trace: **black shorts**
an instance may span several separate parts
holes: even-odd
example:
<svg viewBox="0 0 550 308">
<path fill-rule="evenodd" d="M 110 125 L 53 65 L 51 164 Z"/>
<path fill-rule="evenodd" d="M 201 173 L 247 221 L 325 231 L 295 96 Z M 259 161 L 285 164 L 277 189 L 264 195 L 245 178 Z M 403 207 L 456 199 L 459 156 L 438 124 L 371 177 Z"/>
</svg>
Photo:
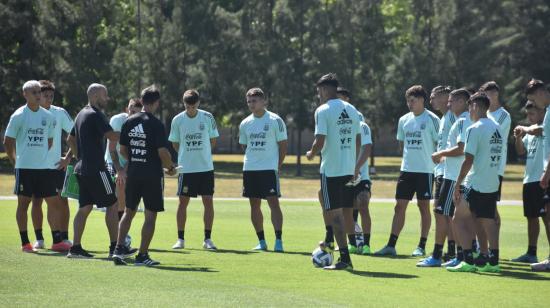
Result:
<svg viewBox="0 0 550 308">
<path fill-rule="evenodd" d="M 499 192 L 486 193 L 482 193 L 470 188 L 464 188 L 464 195 L 465 199 L 469 204 L 470 211 L 478 218 L 494 219 L 496 218 L 497 194 Z"/>
<path fill-rule="evenodd" d="M 164 211 L 164 200 L 163 196 L 164 184 L 164 177 L 152 176 L 144 178 L 128 177 L 126 183 L 125 191 L 126 199 L 126 207 L 135 211 L 138 207 L 141 200 L 143 197 L 144 208 L 153 212 L 160 212 Z"/>
<path fill-rule="evenodd" d="M 184 173 L 179 175 L 178 180 L 178 187 L 177 194 L 178 196 L 197 197 L 198 195 L 205 196 L 212 196 L 214 193 L 214 171 L 190 173 Z"/>
<path fill-rule="evenodd" d="M 356 198 L 363 192 L 365 192 L 369 194 L 370 197 L 372 184 L 370 180 L 362 180 L 358 185 L 354 187 L 354 198 Z"/>
<path fill-rule="evenodd" d="M 323 199 L 323 203 L 325 211 L 332 210 L 342 208 L 353 208 L 354 201 L 355 195 L 355 187 L 345 185 L 352 179 L 353 175 L 345 176 L 331 177 L 327 177 L 323 174 L 321 174 L 321 191 Z"/>
<path fill-rule="evenodd" d="M 411 200 L 416 192 L 417 200 L 428 200 L 432 199 L 433 179 L 433 174 L 429 173 L 401 172 L 397 182 L 396 192 L 395 199 Z"/>
<path fill-rule="evenodd" d="M 115 185 L 107 170 L 103 170 L 91 175 L 84 175 L 76 174 L 77 179 L 79 186 L 79 205 L 82 207 L 95 204 L 99 208 L 113 206 L 117 201 L 115 193 Z"/>
<path fill-rule="evenodd" d="M 442 175 L 435 177 L 435 186 L 434 199 L 440 199 L 441 187 L 443 183 L 443 179 L 444 180 Z"/>
<path fill-rule="evenodd" d="M 503 180 L 503 176 L 500 175 L 498 176 L 499 180 L 499 185 L 497 193 L 497 201 L 500 201 L 501 199 L 501 195 Z"/>
<path fill-rule="evenodd" d="M 545 194 L 543 189 L 540 186 L 540 182 L 532 182 L 523 184 L 523 209 L 525 217 L 529 218 L 546 217 L 546 211 L 544 197 Z"/>
<path fill-rule="evenodd" d="M 243 171 L 243 191 L 242 196 L 248 198 L 258 198 L 265 199 L 268 197 L 274 197 L 272 196 L 281 197 L 278 173 L 274 170 L 260 170 L 258 171 Z"/>
<path fill-rule="evenodd" d="M 456 182 L 452 180 L 448 179 L 443 179 L 439 193 L 439 197 L 434 211 L 435 213 L 450 217 L 454 216 L 455 209 L 455 205 L 453 200 L 453 196 L 455 189 Z M 463 186 L 461 186 L 461 191 L 463 190 Z"/>
<path fill-rule="evenodd" d="M 14 194 L 20 196 L 42 198 L 48 198 L 57 195 L 56 186 L 56 182 L 51 180 L 51 171 L 48 169 L 15 169 L 15 177 Z"/>
<path fill-rule="evenodd" d="M 61 170 L 53 169 L 49 169 L 51 178 L 55 183 L 56 192 L 60 194 L 63 189 L 64 182 L 65 178 L 65 171 Z"/>
</svg>

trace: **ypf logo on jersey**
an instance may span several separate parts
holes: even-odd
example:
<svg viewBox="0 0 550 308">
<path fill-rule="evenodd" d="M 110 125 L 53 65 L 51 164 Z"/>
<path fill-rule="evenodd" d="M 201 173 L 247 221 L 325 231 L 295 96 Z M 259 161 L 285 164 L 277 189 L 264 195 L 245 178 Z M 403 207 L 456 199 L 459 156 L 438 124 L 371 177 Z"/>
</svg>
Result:
<svg viewBox="0 0 550 308">
<path fill-rule="evenodd" d="M 349 124 L 353 123 L 349 116 L 346 110 L 347 109 L 343 109 L 338 119 L 339 119 L 337 122 L 338 125 Z"/>
<path fill-rule="evenodd" d="M 144 132 L 142 124 L 138 124 L 138 125 L 131 129 L 129 133 L 128 134 L 129 137 L 133 137 L 145 139 L 146 138 L 146 134 Z"/>
</svg>

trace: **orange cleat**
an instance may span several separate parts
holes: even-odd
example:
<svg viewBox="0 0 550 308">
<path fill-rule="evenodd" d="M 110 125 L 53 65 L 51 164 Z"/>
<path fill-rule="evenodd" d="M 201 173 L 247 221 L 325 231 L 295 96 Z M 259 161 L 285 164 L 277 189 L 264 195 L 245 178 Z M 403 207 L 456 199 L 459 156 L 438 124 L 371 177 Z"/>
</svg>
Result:
<svg viewBox="0 0 550 308">
<path fill-rule="evenodd" d="M 61 242 L 54 244 L 51 246 L 51 250 L 58 252 L 66 252 L 70 250 L 71 247 L 72 246 L 67 243 L 62 241 L 63 242 Z"/>
<path fill-rule="evenodd" d="M 38 251 L 29 243 L 25 243 L 27 244 L 22 245 L 22 251 L 28 253 L 35 253 Z"/>
</svg>

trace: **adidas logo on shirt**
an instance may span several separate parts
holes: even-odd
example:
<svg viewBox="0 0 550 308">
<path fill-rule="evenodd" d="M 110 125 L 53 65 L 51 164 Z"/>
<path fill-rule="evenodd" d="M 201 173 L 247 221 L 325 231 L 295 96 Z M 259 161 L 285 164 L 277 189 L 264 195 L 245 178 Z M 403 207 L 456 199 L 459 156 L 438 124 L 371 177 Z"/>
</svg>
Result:
<svg viewBox="0 0 550 308">
<path fill-rule="evenodd" d="M 495 131 L 491 137 L 490 145 L 491 144 L 502 144 L 502 137 L 498 131 Z"/>
<path fill-rule="evenodd" d="M 338 119 L 339 119 L 337 123 L 338 125 L 347 124 L 351 124 L 352 122 L 352 121 L 349 116 L 346 110 L 347 109 L 343 109 L 341 113 L 341 114 Z"/>
<path fill-rule="evenodd" d="M 144 134 L 144 132 L 142 124 L 138 124 L 138 125 L 131 129 L 128 135 L 129 137 L 146 138 L 146 134 Z"/>
</svg>

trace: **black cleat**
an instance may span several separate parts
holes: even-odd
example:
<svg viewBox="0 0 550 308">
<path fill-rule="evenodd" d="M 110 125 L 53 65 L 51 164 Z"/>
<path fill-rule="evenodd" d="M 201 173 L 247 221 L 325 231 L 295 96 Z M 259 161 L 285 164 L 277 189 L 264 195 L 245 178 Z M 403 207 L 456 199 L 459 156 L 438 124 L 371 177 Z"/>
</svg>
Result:
<svg viewBox="0 0 550 308">
<path fill-rule="evenodd" d="M 153 260 L 152 260 L 148 254 L 141 254 L 136 257 L 134 265 L 137 266 L 153 266 L 160 265 L 160 262 Z"/>
<path fill-rule="evenodd" d="M 73 247 L 71 247 L 67 255 L 68 258 L 78 258 L 87 259 L 95 257 L 93 255 L 89 253 L 80 246 L 75 247 L 74 245 Z"/>
</svg>

